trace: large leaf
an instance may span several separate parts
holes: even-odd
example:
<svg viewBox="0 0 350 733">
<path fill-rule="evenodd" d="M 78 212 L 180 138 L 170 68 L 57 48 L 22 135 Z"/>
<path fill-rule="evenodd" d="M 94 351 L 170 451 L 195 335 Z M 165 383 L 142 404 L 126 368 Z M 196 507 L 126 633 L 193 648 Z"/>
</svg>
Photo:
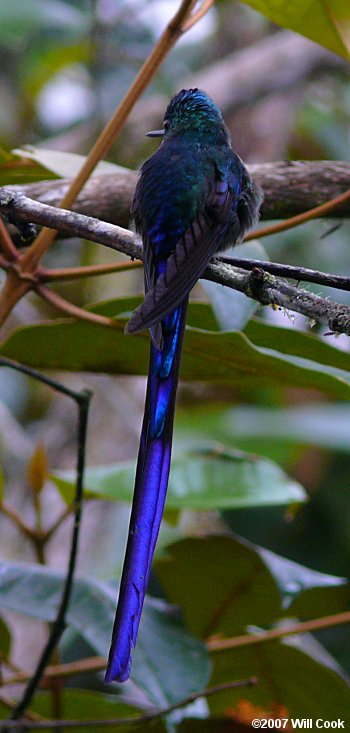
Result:
<svg viewBox="0 0 350 733">
<path fill-rule="evenodd" d="M 350 363 L 349 354 L 343 350 L 331 345 L 320 337 L 316 335 L 305 332 L 295 328 L 274 325 L 257 318 L 252 318 L 244 329 L 245 334 L 255 345 L 286 354 L 307 359 L 321 364 L 350 371 Z"/>
<path fill-rule="evenodd" d="M 80 170 L 86 159 L 84 156 L 73 153 L 70 153 L 38 147 L 28 145 L 13 151 L 14 153 L 28 161 L 32 161 L 59 177 L 68 178 L 74 178 Z M 92 175 L 111 174 L 129 170 L 118 165 L 105 161 L 100 161 L 94 170 Z"/>
<path fill-rule="evenodd" d="M 196 449 L 176 454 L 173 458 L 167 500 L 167 509 L 211 510 L 216 509 L 285 504 L 303 501 L 307 498 L 300 484 L 286 475 L 277 465 L 266 459 L 238 451 L 231 451 L 218 444 L 212 448 Z M 117 464 L 88 468 L 85 475 L 86 496 L 131 502 L 134 483 L 135 467 L 134 462 L 123 462 Z M 71 502 L 74 495 L 75 472 L 56 472 L 52 477 L 67 502 Z"/>
<path fill-rule="evenodd" d="M 347 579 L 319 572 L 283 557 L 263 548 L 255 547 L 257 551 L 267 565 L 278 584 L 283 598 L 283 609 L 286 616 L 294 616 L 301 619 L 321 617 L 346 610 L 350 599 L 350 587 Z"/>
<path fill-rule="evenodd" d="M 249 5 L 263 14 L 278 25 L 295 31 L 322 45 L 349 60 L 350 56 L 350 6 L 348 0 L 295 0 L 291 2 L 287 0 L 244 0 L 245 4 Z"/>
<path fill-rule="evenodd" d="M 281 596 L 276 582 L 265 563 L 252 546 L 228 536 L 211 536 L 203 538 L 191 538 L 174 543 L 167 548 L 167 555 L 156 562 L 156 572 L 170 599 L 181 606 L 187 626 L 203 638 L 221 632 L 228 636 L 243 633 L 248 625 L 259 625 L 270 624 L 278 618 L 281 610 Z"/>
<path fill-rule="evenodd" d="M 44 166 L 27 156 L 10 152 L 0 149 L 0 185 L 2 186 L 27 183 L 40 180 L 56 178 L 57 176 Z"/>
<path fill-rule="evenodd" d="M 174 609 L 163 602 L 146 598 L 137 646 L 133 655 L 132 679 L 143 692 L 149 702 L 159 706 L 167 705 L 206 685 L 210 672 L 209 657 L 203 644 L 185 629 Z M 0 607 L 19 612 L 49 622 L 54 619 L 62 590 L 64 574 L 38 565 L 4 562 L 0 562 Z M 98 655 L 107 656 L 115 612 L 116 593 L 109 585 L 86 579 L 78 578 L 75 583 L 67 618 L 68 623 L 81 633 Z"/>
<path fill-rule="evenodd" d="M 254 718 L 305 718 L 329 720 L 344 720 L 345 731 L 350 724 L 350 688 L 342 676 L 342 672 L 326 654 L 322 654 L 323 664 L 315 658 L 314 645 L 309 645 L 312 656 L 307 653 L 309 638 L 305 635 L 300 638 L 304 650 L 297 648 L 297 639 L 280 642 L 272 642 L 241 647 L 212 654 L 215 662 L 212 684 L 255 676 L 258 682 L 255 686 L 230 690 L 207 699 L 213 715 L 227 714 L 234 720 L 242 720 L 243 711 L 252 714 L 244 719 L 247 724 Z M 325 660 L 329 661 L 329 665 L 325 666 Z"/>
<path fill-rule="evenodd" d="M 203 380 L 253 387 L 270 386 L 290 386 L 317 389 L 340 399 L 348 399 L 350 394 L 350 375 L 342 369 L 322 365 L 305 358 L 286 355 L 255 345 L 243 333 L 221 333 L 188 328 L 183 348 L 182 379 Z M 125 337 L 123 333 L 125 319 L 120 317 L 116 321 L 116 328 L 101 327 L 91 323 L 60 320 L 49 324 L 29 326 L 16 330 L 1 346 L 1 354 L 35 367 L 112 373 L 117 374 L 145 374 L 147 370 L 149 347 L 148 334 L 142 334 L 135 337 Z M 125 300 L 115 300 L 93 307 L 94 312 L 117 316 L 125 312 Z M 346 363 L 350 364 L 350 354 Z"/>
<path fill-rule="evenodd" d="M 247 405 L 231 408 L 221 405 L 210 405 L 210 411 L 206 404 L 177 411 L 177 426 L 184 440 L 191 439 L 194 434 L 199 442 L 214 436 L 219 440 L 253 450 L 281 461 L 288 446 L 300 446 L 311 445 L 344 452 L 350 452 L 350 405 L 342 404 L 313 404 L 290 408 L 280 408 L 258 407 Z"/>
<path fill-rule="evenodd" d="M 171 600 L 182 608 L 188 627 L 205 636 L 220 631 L 232 635 L 242 633 L 248 626 L 268 624 L 283 616 L 288 617 L 313 618 L 346 610 L 350 594 L 349 584 L 346 579 L 318 572 L 282 557 L 274 553 L 236 537 L 211 536 L 206 538 L 181 540 L 168 547 L 166 556 L 156 563 L 157 573 Z"/>
</svg>

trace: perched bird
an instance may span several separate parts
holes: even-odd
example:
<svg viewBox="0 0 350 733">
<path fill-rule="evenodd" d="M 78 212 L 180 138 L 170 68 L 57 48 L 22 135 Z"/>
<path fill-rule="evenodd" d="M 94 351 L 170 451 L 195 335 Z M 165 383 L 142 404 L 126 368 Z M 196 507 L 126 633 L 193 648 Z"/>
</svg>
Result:
<svg viewBox="0 0 350 733">
<path fill-rule="evenodd" d="M 145 408 L 137 465 L 133 504 L 118 603 L 105 681 L 124 681 L 129 677 L 132 651 L 135 644 L 152 561 L 164 507 L 169 475 L 175 401 L 189 292 L 203 272 L 214 255 L 239 241 L 258 218 L 261 194 L 238 155 L 231 148 L 230 136 L 218 107 L 203 91 L 194 88 L 181 91 L 173 97 L 166 110 L 162 130 L 147 133 L 151 137 L 162 136 L 163 140 L 158 150 L 143 164 L 133 199 L 132 209 L 137 231 L 143 236 L 145 297 L 126 326 L 127 334 L 149 329 L 151 338 L 150 359 Z"/>
</svg>

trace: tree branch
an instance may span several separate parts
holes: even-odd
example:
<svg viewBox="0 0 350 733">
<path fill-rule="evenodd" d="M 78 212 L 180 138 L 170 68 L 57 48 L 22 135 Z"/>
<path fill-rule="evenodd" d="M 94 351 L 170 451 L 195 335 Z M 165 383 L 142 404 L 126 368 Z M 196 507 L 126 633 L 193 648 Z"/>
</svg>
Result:
<svg viewBox="0 0 350 733">
<path fill-rule="evenodd" d="M 340 194 L 350 187 L 350 162 L 336 161 L 282 161 L 271 163 L 248 165 L 248 169 L 264 192 L 265 198 L 261 210 L 261 220 L 282 219 L 299 214 L 307 210 L 324 203 Z M 115 174 L 95 175 L 89 179 L 72 209 L 87 216 L 92 216 L 112 224 L 127 227 L 130 221 L 130 207 L 138 175 L 137 171 L 124 170 Z M 22 192 L 27 196 L 42 203 L 57 207 L 68 189 L 70 179 L 60 179 L 5 187 L 12 192 Z M 350 218 L 350 202 L 346 201 L 335 211 L 326 215 L 338 218 Z"/>
<path fill-rule="evenodd" d="M 265 305 L 276 305 L 302 314 L 308 318 L 327 325 L 330 332 L 350 334 L 350 308 L 292 285 L 266 272 L 259 266 L 254 268 L 248 274 L 242 269 L 238 269 L 218 260 L 214 260 L 204 273 L 203 277 L 241 292 Z M 13 193 L 7 189 L 0 189 L 0 211 L 15 213 L 26 221 L 31 221 L 68 232 L 72 235 L 95 241 L 122 252 L 133 258 L 143 260 L 142 246 L 138 243 L 136 235 L 131 231 L 78 214 L 34 202 L 21 194 Z"/>
<path fill-rule="evenodd" d="M 258 680 L 255 676 L 250 678 L 226 682 L 194 692 L 165 708 L 152 710 L 141 715 L 112 719 L 113 718 L 88 720 L 51 720 L 32 722 L 25 720 L 20 723 L 23 731 L 30 730 L 36 730 L 50 728 L 59 730 L 65 728 L 82 728 L 90 726 L 101 728 L 114 726 L 116 727 L 129 725 L 134 726 L 144 725 L 149 722 L 158 720 L 166 716 L 175 711 L 187 706 L 200 698 L 212 696 L 221 692 L 242 687 L 247 687 L 256 685 Z M 13 723 L 8 723 L 8 730 L 13 729 Z"/>
</svg>

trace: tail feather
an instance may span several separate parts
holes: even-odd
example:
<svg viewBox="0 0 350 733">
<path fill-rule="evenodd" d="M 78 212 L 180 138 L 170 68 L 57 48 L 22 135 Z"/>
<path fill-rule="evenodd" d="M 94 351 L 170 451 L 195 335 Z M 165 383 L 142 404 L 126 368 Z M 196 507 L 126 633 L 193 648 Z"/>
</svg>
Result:
<svg viewBox="0 0 350 733">
<path fill-rule="evenodd" d="M 150 364 L 147 386 L 146 400 L 137 465 L 134 494 L 127 546 L 119 592 L 119 596 L 105 681 L 108 683 L 114 680 L 122 682 L 129 678 L 132 650 L 135 644 L 155 547 L 162 517 L 167 489 L 170 466 L 174 412 L 180 362 L 188 299 L 163 321 L 163 332 L 164 344 L 161 352 L 151 343 Z"/>
</svg>

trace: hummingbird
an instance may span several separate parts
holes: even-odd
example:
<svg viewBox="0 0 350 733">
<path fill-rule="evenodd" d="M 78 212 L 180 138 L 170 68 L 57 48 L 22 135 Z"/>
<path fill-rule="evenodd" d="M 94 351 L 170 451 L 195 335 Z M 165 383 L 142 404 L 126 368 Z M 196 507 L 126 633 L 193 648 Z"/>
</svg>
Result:
<svg viewBox="0 0 350 733">
<path fill-rule="evenodd" d="M 257 221 L 262 195 L 239 156 L 232 149 L 230 135 L 219 108 L 205 92 L 196 88 L 180 90 L 171 100 L 165 112 L 162 129 L 146 133 L 151 137 L 162 137 L 162 143 L 156 152 L 143 164 L 132 202 L 131 212 L 143 243 L 145 296 L 143 302 L 134 312 L 125 329 L 128 334 L 150 330 L 150 356 L 145 405 L 140 441 L 130 524 L 105 682 L 124 681 L 130 676 L 132 650 L 135 646 L 147 585 L 163 512 L 169 477 L 175 404 L 189 293 L 214 256 L 242 240 L 245 234 Z"/>
</svg>

